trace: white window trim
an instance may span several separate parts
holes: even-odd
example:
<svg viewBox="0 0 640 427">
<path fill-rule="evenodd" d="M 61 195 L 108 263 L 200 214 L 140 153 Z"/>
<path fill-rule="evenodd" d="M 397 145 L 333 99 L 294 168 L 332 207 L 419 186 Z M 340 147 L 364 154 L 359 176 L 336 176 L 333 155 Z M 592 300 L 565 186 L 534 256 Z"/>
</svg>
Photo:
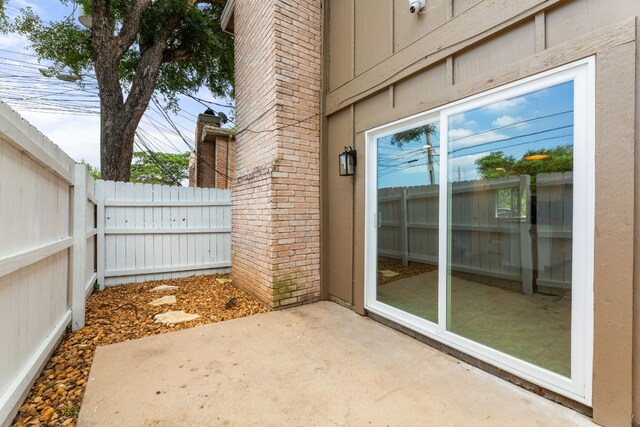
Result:
<svg viewBox="0 0 640 427">
<path fill-rule="evenodd" d="M 365 190 L 365 309 L 374 313 L 540 386 L 589 406 L 592 402 L 593 327 L 593 288 L 595 201 L 595 59 L 591 57 L 472 96 L 459 101 L 369 130 L 365 134 L 366 145 Z M 446 223 L 448 215 L 447 197 L 447 185 L 440 185 L 438 324 L 426 320 L 383 303 L 376 300 L 377 232 L 377 140 L 398 132 L 437 121 L 440 122 L 440 153 L 447 153 L 447 133 L 449 116 L 495 102 L 526 94 L 572 80 L 574 85 L 574 211 L 583 213 L 574 217 L 573 252 L 573 283 L 578 284 L 572 288 L 571 379 L 562 376 L 452 333 L 446 330 L 447 302 L 447 232 Z M 440 163 L 440 183 L 447 183 L 447 160 Z M 593 268 L 583 268 L 586 264 Z"/>
</svg>

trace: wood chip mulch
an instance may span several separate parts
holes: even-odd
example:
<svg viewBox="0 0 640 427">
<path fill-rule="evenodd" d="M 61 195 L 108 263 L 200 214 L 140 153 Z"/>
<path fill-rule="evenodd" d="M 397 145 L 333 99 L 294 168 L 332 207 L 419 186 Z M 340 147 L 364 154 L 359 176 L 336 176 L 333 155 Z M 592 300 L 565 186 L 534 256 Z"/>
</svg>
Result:
<svg viewBox="0 0 640 427">
<path fill-rule="evenodd" d="M 384 285 L 421 274 L 429 272 L 434 270 L 434 268 L 430 266 L 411 262 L 406 267 L 399 263 L 383 262 L 378 262 L 378 285 Z M 385 277 L 379 272 L 383 270 L 389 270 L 400 274 L 393 277 Z"/>
<path fill-rule="evenodd" d="M 186 278 L 110 287 L 89 297 L 86 307 L 86 326 L 82 329 L 65 335 L 32 388 L 27 398 L 13 422 L 14 426 L 40 425 L 55 426 L 75 426 L 96 347 L 144 337 L 247 316 L 268 311 L 264 305 L 229 283 L 219 283 L 216 279 L 224 276 L 195 276 Z M 201 316 L 194 320 L 169 326 L 154 322 L 154 315 L 175 310 L 181 310 Z M 177 302 L 173 305 L 151 306 L 149 302 L 166 295 L 176 295 Z M 156 292 L 148 291 L 159 285 L 178 285 L 178 289 Z"/>
</svg>

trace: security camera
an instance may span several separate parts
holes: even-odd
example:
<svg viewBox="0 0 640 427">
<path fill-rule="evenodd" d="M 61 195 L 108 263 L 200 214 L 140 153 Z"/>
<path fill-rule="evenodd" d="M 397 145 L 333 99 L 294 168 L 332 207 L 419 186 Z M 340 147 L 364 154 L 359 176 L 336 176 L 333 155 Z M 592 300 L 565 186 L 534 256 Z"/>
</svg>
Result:
<svg viewBox="0 0 640 427">
<path fill-rule="evenodd" d="M 426 0 L 409 0 L 409 10 L 412 14 L 423 9 L 426 5 Z"/>
</svg>

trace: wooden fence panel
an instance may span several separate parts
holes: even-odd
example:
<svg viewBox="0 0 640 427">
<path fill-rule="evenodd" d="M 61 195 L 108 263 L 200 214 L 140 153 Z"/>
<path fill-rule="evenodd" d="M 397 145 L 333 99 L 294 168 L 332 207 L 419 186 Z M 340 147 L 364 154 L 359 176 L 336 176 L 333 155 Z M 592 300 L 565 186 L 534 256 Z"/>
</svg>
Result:
<svg viewBox="0 0 640 427">
<path fill-rule="evenodd" d="M 537 218 L 538 277 L 536 285 L 549 288 L 571 289 L 572 267 L 572 234 L 573 212 L 573 172 L 541 174 L 536 176 L 538 213 Z"/>
<path fill-rule="evenodd" d="M 0 425 L 9 424 L 36 376 L 71 320 L 71 298 L 73 282 L 70 273 L 73 239 L 71 221 L 75 167 L 73 160 L 5 104 L 0 102 L 0 335 L 3 345 L 0 354 Z"/>
<path fill-rule="evenodd" d="M 484 180 L 451 183 L 450 225 L 451 243 L 449 258 L 453 271 L 483 276 L 489 280 L 496 279 L 522 282 L 522 292 L 529 293 L 533 292 L 533 244 L 531 234 L 530 192 L 531 180 L 528 175 Z M 416 186 L 412 187 L 380 189 L 378 193 L 379 224 L 378 231 L 378 255 L 384 257 L 433 265 L 438 264 L 439 186 Z M 519 204 L 514 214 L 501 212 L 498 203 L 498 191 L 505 191 L 511 202 Z M 564 218 L 558 208 L 553 206 L 554 215 Z"/>
<path fill-rule="evenodd" d="M 105 253 L 98 256 L 98 277 L 104 277 L 101 286 L 190 276 L 196 274 L 229 273 L 231 265 L 230 217 L 231 213 L 230 190 L 225 190 L 177 187 L 105 181 L 97 181 L 96 188 L 99 209 L 104 204 L 104 212 L 97 215 L 103 221 L 98 223 L 98 241 L 104 240 Z M 104 197 L 104 203 L 99 198 Z"/>
</svg>

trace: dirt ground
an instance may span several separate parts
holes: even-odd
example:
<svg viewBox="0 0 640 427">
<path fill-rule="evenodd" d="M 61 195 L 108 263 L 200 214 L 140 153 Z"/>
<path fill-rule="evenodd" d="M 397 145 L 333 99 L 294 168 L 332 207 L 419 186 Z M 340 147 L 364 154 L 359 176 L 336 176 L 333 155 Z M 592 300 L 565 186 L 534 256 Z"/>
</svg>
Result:
<svg viewBox="0 0 640 427">
<path fill-rule="evenodd" d="M 111 287 L 90 296 L 86 306 L 86 327 L 73 333 L 67 333 L 35 383 L 13 422 L 14 426 L 40 425 L 55 426 L 75 426 L 96 347 L 197 326 L 251 315 L 268 311 L 264 305 L 229 283 L 220 283 L 216 280 L 224 276 L 196 276 L 192 277 Z M 169 326 L 154 322 L 154 315 L 177 310 L 200 315 L 198 319 Z M 166 295 L 176 295 L 176 303 L 172 305 L 150 306 L 149 302 Z M 149 291 L 159 285 L 175 285 L 178 289 L 156 292 Z"/>
</svg>

